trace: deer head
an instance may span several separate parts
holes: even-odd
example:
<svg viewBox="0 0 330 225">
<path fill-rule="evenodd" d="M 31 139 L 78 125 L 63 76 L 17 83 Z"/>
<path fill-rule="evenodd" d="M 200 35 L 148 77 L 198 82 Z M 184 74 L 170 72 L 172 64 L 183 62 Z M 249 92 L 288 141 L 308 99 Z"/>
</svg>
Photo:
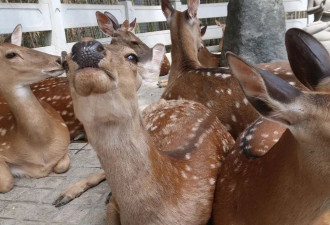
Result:
<svg viewBox="0 0 330 225">
<path fill-rule="evenodd" d="M 37 82 L 49 77 L 53 77 L 61 75 L 64 71 L 61 65 L 59 57 L 53 56 L 46 54 L 27 48 L 21 47 L 22 39 L 22 25 L 17 25 L 12 34 L 7 38 L 5 42 L 0 45 L 0 66 L 3 70 L 0 77 L 0 90 L 4 90 L 3 86 L 26 86 L 32 83 Z"/>
<path fill-rule="evenodd" d="M 160 47 L 150 60 L 146 60 L 144 55 L 140 56 L 130 47 L 123 45 L 112 44 L 104 46 L 99 42 L 92 40 L 87 40 L 78 43 L 73 46 L 71 54 L 67 56 L 69 68 L 68 75 L 72 93 L 73 100 L 77 103 L 74 107 L 83 107 L 87 104 L 91 107 L 96 114 L 92 113 L 87 110 L 76 110 L 78 119 L 84 123 L 95 121 L 103 122 L 130 117 L 136 113 L 136 105 L 128 107 L 128 104 L 137 104 L 137 97 L 136 92 L 141 84 L 141 78 L 139 74 L 145 74 L 139 62 L 145 62 L 155 67 L 160 67 L 160 63 L 164 52 L 164 46 L 160 45 Z M 88 54 L 93 54 L 95 61 L 85 60 Z M 128 88 L 133 86 L 137 88 Z M 141 73 L 138 73 L 139 69 Z M 103 106 L 108 105 L 108 107 Z"/>
<path fill-rule="evenodd" d="M 112 38 L 111 43 L 119 45 L 125 45 L 131 48 L 135 51 L 137 55 L 140 59 L 138 66 L 138 72 L 145 80 L 150 81 L 155 81 L 158 79 L 160 72 L 160 66 L 153 67 L 157 64 L 148 64 L 152 61 L 151 59 L 155 60 L 162 61 L 164 56 L 159 54 L 161 52 L 166 52 L 163 50 L 164 46 L 157 44 L 152 48 L 150 48 L 145 44 L 136 36 L 131 32 L 134 28 L 136 24 L 136 19 L 130 23 L 126 19 L 121 27 L 118 22 L 114 16 L 110 12 L 105 12 L 104 14 L 100 12 L 96 12 L 96 15 L 99 26 L 104 33 Z"/>
<path fill-rule="evenodd" d="M 201 28 L 201 23 L 197 17 L 197 12 L 199 5 L 199 0 L 192 0 L 188 1 L 188 8 L 185 12 L 180 12 L 174 9 L 168 0 L 162 0 L 161 6 L 163 13 L 166 18 L 170 28 L 170 30 L 178 30 L 171 27 L 175 26 L 177 27 L 179 26 L 181 31 L 187 36 L 187 38 L 183 37 L 181 38 L 182 40 L 189 41 L 192 46 L 196 46 L 196 49 L 200 49 L 202 47 Z M 175 42 L 172 37 L 172 39 L 172 44 L 176 44 L 176 40 Z M 177 35 L 171 33 L 171 37 Z"/>
<path fill-rule="evenodd" d="M 248 64 L 232 53 L 227 53 L 227 58 L 232 72 L 239 81 L 245 94 L 252 105 L 257 109 L 260 114 L 269 119 L 280 123 L 288 127 L 291 132 L 300 145 L 301 150 L 301 159 L 302 163 L 312 169 L 315 173 L 329 176 L 329 165 L 330 155 L 328 151 L 330 147 L 330 116 L 329 112 L 330 92 L 303 92 L 282 80 L 278 77 L 266 71 L 254 67 Z M 330 79 L 328 75 L 325 79 Z M 318 143 L 317 147 L 314 143 Z M 313 44 L 308 46 L 314 46 Z"/>
</svg>

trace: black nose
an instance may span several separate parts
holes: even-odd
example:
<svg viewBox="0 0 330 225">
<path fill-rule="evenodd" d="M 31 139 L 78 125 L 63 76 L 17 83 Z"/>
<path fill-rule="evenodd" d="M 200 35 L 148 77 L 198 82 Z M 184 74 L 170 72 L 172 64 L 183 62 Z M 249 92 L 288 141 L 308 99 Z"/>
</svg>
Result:
<svg viewBox="0 0 330 225">
<path fill-rule="evenodd" d="M 78 64 L 80 68 L 93 67 L 98 67 L 98 63 L 104 58 L 105 54 L 105 50 L 103 46 L 100 42 L 96 41 L 89 41 L 85 42 L 79 42 L 75 44 L 72 48 L 72 60 Z"/>
</svg>

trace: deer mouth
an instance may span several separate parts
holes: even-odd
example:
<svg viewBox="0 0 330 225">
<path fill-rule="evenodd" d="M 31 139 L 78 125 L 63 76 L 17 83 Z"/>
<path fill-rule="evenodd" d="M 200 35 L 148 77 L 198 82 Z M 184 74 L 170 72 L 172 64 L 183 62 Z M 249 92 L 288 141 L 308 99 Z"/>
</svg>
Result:
<svg viewBox="0 0 330 225">
<path fill-rule="evenodd" d="M 47 76 L 55 77 L 59 76 L 63 74 L 65 70 L 63 69 L 54 69 L 52 70 L 44 70 L 42 71 L 43 73 L 49 75 Z"/>
<path fill-rule="evenodd" d="M 76 69 L 73 81 L 73 85 L 77 93 L 82 96 L 88 96 L 92 94 L 92 93 L 97 94 L 103 94 L 111 90 L 111 89 L 115 89 L 118 85 L 117 79 L 116 78 L 113 73 L 112 73 L 105 69 L 101 68 L 90 67 L 86 67 L 81 69 Z"/>
</svg>

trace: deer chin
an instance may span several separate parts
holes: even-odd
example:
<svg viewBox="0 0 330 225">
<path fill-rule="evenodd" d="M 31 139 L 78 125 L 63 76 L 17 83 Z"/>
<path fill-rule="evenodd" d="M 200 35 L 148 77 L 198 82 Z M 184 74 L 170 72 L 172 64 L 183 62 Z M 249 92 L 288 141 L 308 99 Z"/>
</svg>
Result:
<svg viewBox="0 0 330 225">
<path fill-rule="evenodd" d="M 82 96 L 88 96 L 92 94 L 103 94 L 113 89 L 117 88 L 118 84 L 117 78 L 116 78 L 115 74 L 114 74 L 109 71 L 100 68 L 96 68 L 88 67 L 89 68 L 85 68 L 77 70 L 74 77 L 73 84 L 74 87 L 77 93 L 78 94 Z"/>
</svg>

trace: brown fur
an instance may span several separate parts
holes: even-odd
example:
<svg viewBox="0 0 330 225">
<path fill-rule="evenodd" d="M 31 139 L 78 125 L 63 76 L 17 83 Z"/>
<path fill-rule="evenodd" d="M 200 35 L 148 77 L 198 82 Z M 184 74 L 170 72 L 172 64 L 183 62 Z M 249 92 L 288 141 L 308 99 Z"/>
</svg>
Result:
<svg viewBox="0 0 330 225">
<path fill-rule="evenodd" d="M 268 105 L 272 111 L 268 114 L 268 118 L 281 122 L 289 127 L 278 139 L 279 139 L 264 156 L 256 159 L 250 158 L 243 154 L 244 149 L 240 140 L 236 142 L 235 146 L 222 163 L 219 174 L 213 211 L 213 224 L 254 225 L 274 225 L 291 224 L 296 225 L 323 224 L 319 222 L 327 218 L 330 194 L 328 187 L 330 183 L 329 176 L 329 163 L 330 133 L 329 128 L 330 124 L 329 109 L 330 96 L 328 92 L 317 93 L 303 92 L 291 98 L 291 102 L 281 102 L 280 95 L 270 95 L 270 87 L 274 88 L 272 92 L 282 88 L 273 83 L 265 83 L 266 78 L 250 66 L 234 56 L 230 55 L 229 62 L 231 68 L 235 70 L 235 76 L 239 78 L 245 92 L 251 101 L 257 97 Z M 260 137 L 252 135 L 249 139 L 256 142 L 260 141 Z M 250 79 L 256 80 L 255 87 L 247 84 Z M 270 126 L 267 135 L 276 129 Z M 264 113 L 262 107 L 259 112 Z M 240 70 L 245 67 L 247 71 Z M 278 82 L 273 77 L 273 82 Z M 253 142 L 251 148 L 255 147 Z"/>
<path fill-rule="evenodd" d="M 213 61 L 214 55 L 205 49 L 200 49 L 201 38 L 200 23 L 197 18 L 192 18 L 187 17 L 187 11 L 181 12 L 173 9 L 171 15 L 167 17 L 171 33 L 172 49 L 172 62 L 168 84 L 162 96 L 165 99 L 183 99 L 192 100 L 206 105 L 220 120 L 226 127 L 233 137 L 237 138 L 242 131 L 250 124 L 258 118 L 258 114 L 248 102 L 244 95 L 238 82 L 227 68 L 205 68 L 202 64 Z M 285 77 L 290 80 L 295 84 L 303 86 L 293 75 L 288 62 L 281 62 L 279 63 L 272 63 L 259 65 L 270 71 L 276 70 L 279 75 Z M 163 13 L 169 6 L 166 0 L 162 0 L 162 5 Z M 201 59 L 203 56 L 208 58 Z M 200 48 L 199 55 L 197 53 Z"/>
<path fill-rule="evenodd" d="M 77 116 L 84 125 L 91 145 L 96 150 L 113 194 L 108 209 L 108 224 L 118 224 L 120 217 L 120 224 L 205 224 L 210 215 L 219 159 L 223 153 L 229 149 L 233 141 L 217 118 L 211 115 L 209 110 L 200 104 L 186 101 L 168 101 L 162 100 L 148 107 L 144 112 L 145 123 L 141 118 L 138 108 L 136 91 L 141 81 L 137 77 L 137 69 L 134 63 L 127 61 L 124 56 L 136 53 L 131 49 L 123 45 L 116 46 L 112 44 L 107 47 L 106 57 L 99 63 L 100 69 L 94 69 L 103 74 L 105 70 L 110 77 L 115 77 L 118 86 L 102 94 L 91 93 L 88 97 L 79 96 L 74 87 L 79 78 L 79 73 L 85 73 L 85 69 L 76 71 L 77 67 L 75 63 L 68 58 L 70 69 L 69 74 L 74 106 Z M 186 148 L 194 141 L 196 148 Z M 91 82 L 95 83 L 94 76 L 89 76 Z M 184 151 L 185 155 L 178 155 L 174 153 Z M 107 102 L 110 107 L 104 107 L 103 102 Z M 90 105 L 86 111 L 86 104 Z M 177 135 L 183 133 L 187 135 Z"/>
<path fill-rule="evenodd" d="M 0 45 L 0 67 L 2 68 L 0 74 L 0 92 L 7 104 L 1 104 L 1 115 L 0 156 L 0 192 L 6 192 L 12 189 L 13 185 L 13 176 L 27 176 L 37 178 L 46 176 L 53 171 L 59 173 L 65 172 L 69 167 L 68 149 L 69 141 L 69 134 L 67 128 L 59 114 L 50 106 L 44 102 L 39 102 L 33 94 L 29 86 L 30 83 L 38 81 L 54 75 L 59 75 L 64 72 L 62 67 L 58 62 L 59 58 L 54 56 L 18 46 L 20 43 L 15 41 L 15 37 L 21 37 L 21 26 L 17 26 L 12 35 L 13 44 L 9 43 L 4 43 Z M 9 53 L 15 53 L 16 57 L 8 58 Z"/>
</svg>

